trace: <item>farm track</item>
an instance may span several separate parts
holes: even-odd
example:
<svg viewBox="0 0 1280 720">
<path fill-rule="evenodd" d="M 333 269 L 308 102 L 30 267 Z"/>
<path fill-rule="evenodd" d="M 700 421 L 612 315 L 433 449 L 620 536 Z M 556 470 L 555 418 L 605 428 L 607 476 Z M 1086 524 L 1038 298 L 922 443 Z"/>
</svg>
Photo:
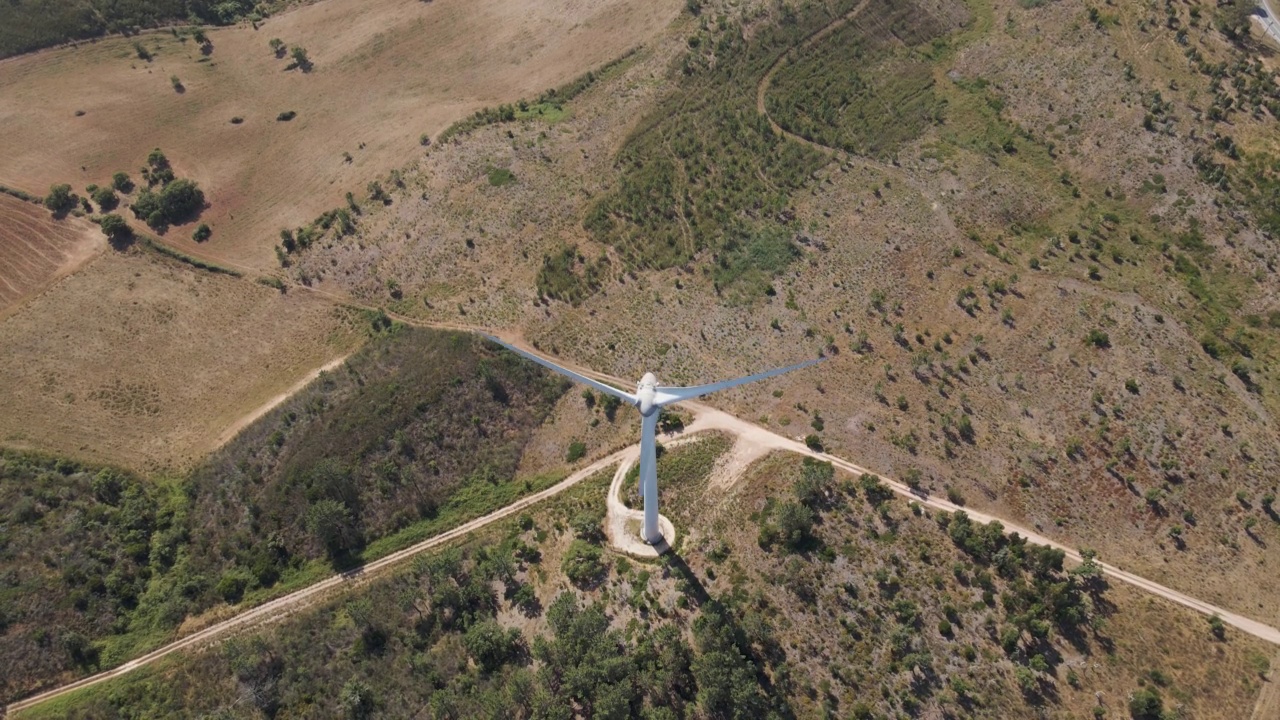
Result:
<svg viewBox="0 0 1280 720">
<path fill-rule="evenodd" d="M 120 676 L 182 650 L 195 649 L 218 643 L 230 636 L 282 619 L 340 591 L 353 587 L 421 553 L 457 539 L 562 492 L 604 468 L 624 461 L 638 450 L 632 445 L 599 459 L 550 488 L 528 496 L 494 512 L 361 567 L 328 578 L 303 589 L 275 599 L 109 670 L 11 704 L 5 710 L 13 713 Z M 1017 533 L 1031 542 L 1059 549 L 1074 563 L 1083 562 L 1079 552 L 1014 523 L 928 495 L 840 457 L 813 450 L 797 440 L 783 436 L 702 403 L 691 402 L 681 404 L 696 415 L 684 433 L 685 437 L 703 431 L 721 431 L 737 436 L 731 452 L 757 458 L 774 451 L 792 452 L 825 461 L 853 474 L 877 474 L 896 494 L 942 512 L 963 511 L 980 523 L 1000 522 L 1006 533 Z M 1104 576 L 1203 614 L 1220 617 L 1223 622 L 1251 636 L 1280 646 L 1280 629 L 1228 611 L 1106 563 L 1099 563 Z M 460 324 L 424 321 L 387 313 L 399 321 L 419 327 L 496 334 L 492 330 Z M 631 383 L 613 376 L 562 363 L 591 377 L 626 387 Z M 373 310 L 331 293 L 308 287 L 309 291 L 349 306 Z M 523 345 L 519 338 L 502 332 L 503 340 Z M 731 457 L 728 465 L 745 469 L 747 462 L 734 463 Z M 738 478 L 723 478 L 718 485 L 729 485 Z"/>
</svg>

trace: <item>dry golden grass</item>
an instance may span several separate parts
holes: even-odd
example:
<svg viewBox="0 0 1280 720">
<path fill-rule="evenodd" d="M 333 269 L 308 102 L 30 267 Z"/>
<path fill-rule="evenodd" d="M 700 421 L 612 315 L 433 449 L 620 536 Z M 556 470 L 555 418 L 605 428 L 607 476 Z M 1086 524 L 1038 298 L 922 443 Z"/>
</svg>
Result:
<svg viewBox="0 0 1280 720">
<path fill-rule="evenodd" d="M 352 348 L 360 337 L 343 313 L 331 303 L 303 293 L 286 295 L 245 280 L 199 271 L 174 261 L 134 249 L 126 254 L 110 252 L 29 302 L 0 325 L 0 442 L 148 471 L 184 468 L 213 448 L 225 428 L 320 365 Z"/>
<path fill-rule="evenodd" d="M 429 3 L 400 0 L 329 0 L 282 14 L 261 24 L 208 31 L 213 50 L 206 57 L 193 41 L 182 42 L 164 33 L 137 37 L 156 57 L 150 63 L 137 58 L 132 39 L 117 38 L 15 58 L 0 63 L 0 92 L 7 100 L 0 112 L 0 182 L 41 194 L 54 182 L 103 184 L 115 170 L 136 173 L 150 149 L 159 146 L 166 152 L 178 175 L 199 181 L 211 206 L 200 219 L 213 226 L 213 238 L 198 249 L 190 239 L 191 227 L 174 227 L 166 240 L 221 261 L 260 269 L 275 266 L 272 250 L 281 228 L 297 226 L 340 204 L 347 190 L 362 196 L 365 184 L 420 152 L 419 135 L 434 134 L 475 109 L 533 95 L 567 81 L 651 38 L 674 18 L 682 3 L 629 0 L 482 0 L 437 0 Z M 310 73 L 283 70 L 290 60 L 275 58 L 267 42 L 278 37 L 288 45 L 305 47 L 315 67 Z M 293 110 L 298 116 L 290 122 L 276 122 L 277 113 Z M 185 91 L 176 93 L 169 77 L 178 76 Z"/>
<path fill-rule="evenodd" d="M 58 279 L 72 272 L 106 247 L 106 241 L 96 227 L 87 221 L 69 217 L 61 221 L 54 220 L 46 209 L 41 206 L 19 200 L 8 195 L 0 194 L 0 319 L 12 313 L 22 302 Z"/>
</svg>

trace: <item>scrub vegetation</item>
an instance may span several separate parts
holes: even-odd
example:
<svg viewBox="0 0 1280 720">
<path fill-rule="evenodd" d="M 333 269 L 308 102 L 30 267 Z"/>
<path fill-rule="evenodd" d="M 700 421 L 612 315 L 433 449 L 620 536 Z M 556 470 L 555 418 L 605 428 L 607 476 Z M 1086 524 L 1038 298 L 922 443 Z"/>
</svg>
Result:
<svg viewBox="0 0 1280 720">
<path fill-rule="evenodd" d="M 728 444 L 714 439 L 671 449 L 658 460 L 666 491 L 692 501 L 682 507 L 711 523 L 660 562 L 635 562 L 600 546 L 607 470 L 542 506 L 462 544 L 419 557 L 395 575 L 331 599 L 289 620 L 38 708 L 31 716 L 124 718 L 133 712 L 223 714 L 234 717 L 385 716 L 543 718 L 748 718 L 949 716 L 991 718 L 1092 709 L 1097 694 L 1117 717 L 1130 695 L 1190 711 L 1241 711 L 1251 700 L 1257 644 L 1241 638 L 1215 639 L 1201 617 L 1107 586 L 1090 563 L 1067 570 L 1059 553 L 1004 537 L 999 526 L 909 508 L 869 478 L 838 477 L 827 464 L 773 456 L 753 468 L 744 487 L 727 495 L 706 489 L 707 460 Z M 807 518 L 797 544 L 761 543 L 753 532 L 775 508 L 800 507 Z M 1161 651 L 1115 638 L 1153 623 L 1160 625 Z M 1206 671 L 1196 659 L 1212 651 L 1219 672 Z"/>
<path fill-rule="evenodd" d="M 533 364 L 468 335 L 383 326 L 381 333 L 344 364 L 253 425 L 186 477 L 142 477 L 122 470 L 21 453 L 0 456 L 4 572 L 0 595 L 4 612 L 0 656 L 7 668 L 0 694 L 10 699 L 54 681 L 116 664 L 172 637 L 182 622 L 222 603 L 256 602 L 395 549 L 501 506 L 558 478 L 515 478 L 525 442 L 564 391 L 564 385 Z"/>
</svg>

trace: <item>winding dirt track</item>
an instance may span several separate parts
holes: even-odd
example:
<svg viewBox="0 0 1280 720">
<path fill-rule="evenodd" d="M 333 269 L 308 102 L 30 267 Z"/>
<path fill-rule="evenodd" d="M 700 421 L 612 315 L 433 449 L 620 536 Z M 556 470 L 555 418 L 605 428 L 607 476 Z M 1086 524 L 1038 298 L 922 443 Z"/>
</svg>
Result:
<svg viewBox="0 0 1280 720">
<path fill-rule="evenodd" d="M 870 0 L 864 0 L 851 10 L 817 31 L 800 43 L 779 56 L 769 68 L 757 86 L 756 100 L 757 112 L 765 118 L 775 133 L 830 155 L 837 155 L 841 152 L 834 148 L 811 141 L 785 129 L 770 116 L 766 107 L 766 94 L 774 76 L 783 63 L 797 56 L 799 52 L 808 49 L 856 17 L 870 4 Z"/>
<path fill-rule="evenodd" d="M 6 709 L 12 713 L 119 676 L 176 652 L 216 643 L 233 634 L 287 617 L 331 593 L 354 586 L 423 552 L 443 545 L 557 494 L 605 468 L 631 459 L 639 449 L 632 445 L 593 462 L 552 487 L 521 499 L 506 507 L 356 569 L 330 577 L 308 587 L 246 611 L 108 671 L 75 682 L 11 704 Z M 695 420 L 685 429 L 685 436 L 714 429 L 738 436 L 733 449 L 758 455 L 773 451 L 786 451 L 821 459 L 853 474 L 875 473 L 856 464 L 830 454 L 814 451 L 795 439 L 786 437 L 706 405 L 691 402 L 682 404 L 695 414 Z M 1280 646 L 1280 629 L 1230 612 L 1102 562 L 1104 575 L 1206 615 L 1218 615 L 1225 623 L 1253 636 Z M 1016 532 L 1031 542 L 1061 549 L 1073 563 L 1083 561 L 1078 552 L 1028 529 L 993 516 L 958 506 L 946 500 L 913 491 L 905 484 L 879 476 L 895 492 L 931 508 L 950 513 L 962 510 L 979 523 L 1001 522 L 1007 532 Z M 619 378 L 575 367 L 600 380 L 629 385 Z M 435 326 L 413 320 L 414 325 Z M 450 325 L 449 329 L 466 329 Z"/>
</svg>

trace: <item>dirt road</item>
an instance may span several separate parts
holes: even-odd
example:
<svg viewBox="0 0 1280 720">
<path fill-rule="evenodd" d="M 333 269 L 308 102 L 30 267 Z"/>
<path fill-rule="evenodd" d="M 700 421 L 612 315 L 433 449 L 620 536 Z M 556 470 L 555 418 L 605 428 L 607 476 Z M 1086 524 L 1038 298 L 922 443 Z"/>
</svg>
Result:
<svg viewBox="0 0 1280 720">
<path fill-rule="evenodd" d="M 312 371 L 286 390 L 269 399 L 259 406 L 239 418 L 221 434 L 216 443 L 216 447 L 221 447 L 234 438 L 238 433 L 290 397 L 303 389 L 323 373 L 333 370 L 342 365 L 351 354 L 347 353 Z"/>
</svg>

